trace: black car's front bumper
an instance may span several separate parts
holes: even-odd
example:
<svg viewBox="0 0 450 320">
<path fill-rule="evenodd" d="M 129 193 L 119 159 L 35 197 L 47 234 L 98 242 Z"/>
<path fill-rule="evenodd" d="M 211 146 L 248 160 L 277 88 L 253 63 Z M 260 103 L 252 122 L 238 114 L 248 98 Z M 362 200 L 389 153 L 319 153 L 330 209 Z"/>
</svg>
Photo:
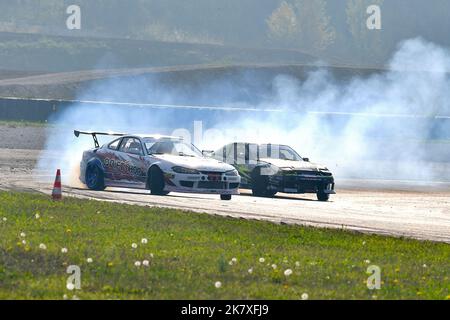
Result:
<svg viewBox="0 0 450 320">
<path fill-rule="evenodd" d="M 324 176 L 311 173 L 313 174 L 282 174 L 271 176 L 269 178 L 269 188 L 273 190 L 278 192 L 289 193 L 318 193 L 320 192 L 328 194 L 335 194 L 334 187 L 335 187 L 334 180 L 333 176 Z"/>
</svg>

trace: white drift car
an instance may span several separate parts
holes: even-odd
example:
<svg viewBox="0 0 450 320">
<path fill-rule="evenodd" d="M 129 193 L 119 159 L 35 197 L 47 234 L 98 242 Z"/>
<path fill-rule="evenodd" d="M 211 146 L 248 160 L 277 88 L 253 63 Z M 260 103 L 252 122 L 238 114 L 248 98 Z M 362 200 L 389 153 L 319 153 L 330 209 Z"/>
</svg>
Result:
<svg viewBox="0 0 450 320">
<path fill-rule="evenodd" d="M 96 148 L 84 151 L 80 165 L 80 180 L 92 190 L 102 190 L 108 187 L 119 187 L 149 189 L 152 194 L 165 195 L 171 192 L 179 192 L 213 194 L 220 194 L 221 200 L 230 200 L 233 194 L 239 194 L 240 177 L 237 171 L 233 166 L 217 160 L 205 157 L 194 145 L 186 143 L 179 137 L 152 135 L 127 135 L 115 133 L 90 132 L 74 131 L 75 136 L 82 134 L 92 135 Z M 100 147 L 96 135 L 111 135 L 120 137 Z"/>
</svg>

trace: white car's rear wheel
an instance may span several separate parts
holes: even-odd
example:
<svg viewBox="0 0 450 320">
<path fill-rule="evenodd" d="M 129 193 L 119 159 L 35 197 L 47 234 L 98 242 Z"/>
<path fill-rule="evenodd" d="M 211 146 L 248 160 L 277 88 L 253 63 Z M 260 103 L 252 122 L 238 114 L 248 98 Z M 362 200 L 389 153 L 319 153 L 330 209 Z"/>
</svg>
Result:
<svg viewBox="0 0 450 320">
<path fill-rule="evenodd" d="M 86 170 L 86 174 L 85 178 L 86 184 L 87 185 L 89 189 L 94 190 L 100 191 L 105 189 L 104 178 L 104 174 L 103 172 L 98 166 L 94 165 L 89 165 Z"/>
</svg>

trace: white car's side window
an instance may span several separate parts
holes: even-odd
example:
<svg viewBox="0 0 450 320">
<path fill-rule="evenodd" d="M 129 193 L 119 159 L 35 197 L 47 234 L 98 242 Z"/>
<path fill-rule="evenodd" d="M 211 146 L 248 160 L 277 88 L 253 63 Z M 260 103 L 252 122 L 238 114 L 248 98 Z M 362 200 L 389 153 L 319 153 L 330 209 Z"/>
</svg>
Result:
<svg viewBox="0 0 450 320">
<path fill-rule="evenodd" d="M 123 140 L 123 141 L 120 148 L 120 151 L 132 154 L 142 155 L 142 148 L 141 144 L 139 140 L 135 138 L 127 138 Z"/>
</svg>

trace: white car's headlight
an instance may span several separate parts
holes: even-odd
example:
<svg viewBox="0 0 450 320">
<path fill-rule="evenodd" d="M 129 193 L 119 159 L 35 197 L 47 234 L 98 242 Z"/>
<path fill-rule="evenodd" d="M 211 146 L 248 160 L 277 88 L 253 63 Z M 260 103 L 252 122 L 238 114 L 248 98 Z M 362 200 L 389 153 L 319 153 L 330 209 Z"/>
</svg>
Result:
<svg viewBox="0 0 450 320">
<path fill-rule="evenodd" d="M 228 176 L 238 176 L 238 171 L 234 169 L 226 172 L 225 171 L 225 175 Z"/>
<path fill-rule="evenodd" d="M 187 168 L 179 166 L 175 166 L 171 168 L 173 169 L 172 170 L 177 173 L 186 174 L 198 174 L 201 173 L 197 170 L 189 168 Z"/>
</svg>

